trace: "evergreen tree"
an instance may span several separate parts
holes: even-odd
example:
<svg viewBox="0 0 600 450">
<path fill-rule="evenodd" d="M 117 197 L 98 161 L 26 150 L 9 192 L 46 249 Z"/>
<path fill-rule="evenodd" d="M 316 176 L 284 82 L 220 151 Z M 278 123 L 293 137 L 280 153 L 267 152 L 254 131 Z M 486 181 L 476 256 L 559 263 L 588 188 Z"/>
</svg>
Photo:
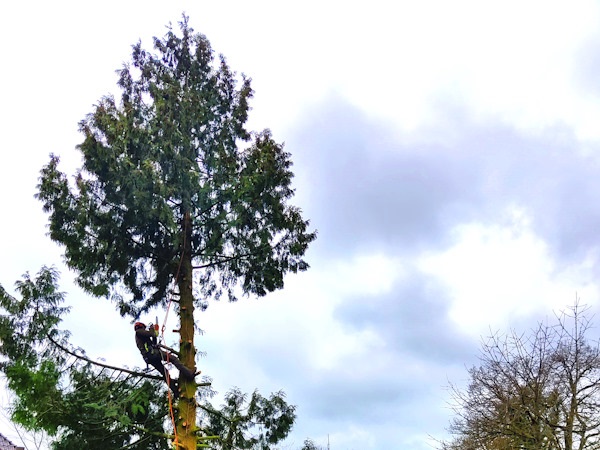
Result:
<svg viewBox="0 0 600 450">
<path fill-rule="evenodd" d="M 44 268 L 33 278 L 27 274 L 17 284 L 18 297 L 11 295 L 0 285 L 0 370 L 6 377 L 9 389 L 15 394 L 10 407 L 12 421 L 30 431 L 42 431 L 48 434 L 53 450 L 105 449 L 162 450 L 169 448 L 168 440 L 172 439 L 170 411 L 167 402 L 166 385 L 160 377 L 111 366 L 87 357 L 81 349 L 74 349 L 69 342 L 69 333 L 58 326 L 69 309 L 62 306 L 64 295 L 57 287 L 57 273 L 54 269 Z M 247 396 L 235 388 L 225 395 L 225 404 L 215 409 L 208 400 L 213 392 L 205 387 L 199 399 L 201 427 L 198 431 L 200 446 L 220 449 L 255 448 L 266 449 L 287 437 L 295 418 L 295 407 L 287 404 L 281 391 L 266 398 L 255 391 L 246 404 Z"/>
<path fill-rule="evenodd" d="M 232 389 L 225 397 L 225 401 L 220 410 L 215 409 L 208 402 L 200 407 L 207 413 L 206 417 L 207 421 L 203 429 L 207 434 L 218 436 L 219 440 L 215 442 L 215 448 L 221 450 L 238 450 L 246 449 L 267 450 L 285 438 L 290 432 L 296 416 L 295 407 L 286 404 L 284 392 L 273 393 L 269 398 L 265 398 L 256 391 L 249 398 L 238 389 Z"/>
<path fill-rule="evenodd" d="M 304 441 L 302 448 L 299 450 L 325 450 L 324 447 L 317 446 L 312 439 L 308 438 Z"/>
<path fill-rule="evenodd" d="M 195 368 L 194 309 L 206 307 L 206 300 L 220 298 L 224 292 L 229 300 L 235 300 L 238 293 L 261 296 L 283 287 L 285 273 L 307 270 L 308 266 L 303 257 L 308 245 L 316 236 L 298 208 L 287 203 L 293 195 L 290 155 L 271 136 L 268 130 L 253 134 L 245 128 L 252 92 L 249 79 L 242 77 L 240 87 L 223 56 L 216 62 L 209 42 L 203 35 L 194 33 L 184 15 L 178 35 L 171 27 L 163 39 L 154 38 L 154 53 L 143 49 L 140 43 L 133 46 L 132 61 L 119 72 L 120 102 L 111 96 L 105 96 L 79 125 L 85 139 L 78 147 L 83 155 L 83 165 L 72 182 L 58 169 L 59 158 L 53 155 L 41 172 L 38 196 L 50 217 L 50 238 L 64 246 L 66 264 L 77 272 L 77 282 L 90 293 L 115 300 L 121 314 L 136 317 L 158 305 L 165 306 L 170 296 L 170 283 L 174 281 L 180 322 L 181 345 L 179 350 L 182 362 L 190 368 Z M 196 449 L 196 384 L 190 380 L 182 380 L 177 430 L 184 449 Z"/>
<path fill-rule="evenodd" d="M 164 395 L 159 394 L 162 383 L 132 376 L 123 372 L 94 365 L 87 359 L 75 357 L 75 352 L 66 353 L 69 334 L 58 327 L 68 309 L 62 306 L 64 295 L 56 286 L 58 274 L 54 269 L 42 268 L 35 278 L 27 274 L 16 285 L 20 298 L 11 295 L 0 285 L 0 370 L 5 374 L 8 387 L 15 395 L 10 408 L 12 420 L 28 430 L 47 432 L 51 438 L 53 450 L 82 449 L 129 448 L 135 450 L 155 449 L 160 450 L 166 448 L 168 435 L 164 429 L 167 407 Z"/>
</svg>

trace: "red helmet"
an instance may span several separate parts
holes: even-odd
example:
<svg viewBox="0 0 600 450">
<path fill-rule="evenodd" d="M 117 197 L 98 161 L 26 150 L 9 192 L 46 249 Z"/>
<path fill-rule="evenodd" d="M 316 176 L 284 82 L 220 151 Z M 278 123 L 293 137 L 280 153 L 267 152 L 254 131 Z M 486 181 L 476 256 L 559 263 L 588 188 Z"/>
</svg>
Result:
<svg viewBox="0 0 600 450">
<path fill-rule="evenodd" d="M 134 330 L 136 330 L 140 328 L 144 328 L 145 329 L 146 327 L 144 323 L 140 322 L 136 322 L 134 325 Z"/>
</svg>

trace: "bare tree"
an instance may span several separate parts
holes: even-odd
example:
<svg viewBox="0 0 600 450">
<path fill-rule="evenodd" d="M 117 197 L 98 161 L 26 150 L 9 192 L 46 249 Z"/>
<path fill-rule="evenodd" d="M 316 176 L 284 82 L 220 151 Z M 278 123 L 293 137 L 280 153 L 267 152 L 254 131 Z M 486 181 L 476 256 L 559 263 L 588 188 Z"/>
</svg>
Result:
<svg viewBox="0 0 600 450">
<path fill-rule="evenodd" d="M 447 450 L 497 450 L 504 449 L 567 450 L 600 449 L 600 350 L 597 343 L 587 341 L 586 334 L 591 327 L 591 319 L 586 316 L 588 308 L 576 304 L 557 316 L 557 323 L 552 325 L 541 323 L 528 334 L 512 331 L 507 334 L 493 333 L 482 344 L 479 365 L 468 369 L 469 382 L 465 390 L 451 385 L 456 415 L 449 428 L 455 439 L 443 443 L 441 448 Z"/>
<path fill-rule="evenodd" d="M 553 425 L 562 437 L 564 449 L 600 449 L 599 435 L 600 431 L 600 349 L 597 342 L 590 342 L 586 339 L 586 335 L 592 326 L 591 319 L 585 315 L 590 308 L 576 304 L 567 311 L 558 316 L 558 323 L 556 330 L 558 344 L 552 355 L 558 394 L 558 416 L 560 420 Z"/>
</svg>

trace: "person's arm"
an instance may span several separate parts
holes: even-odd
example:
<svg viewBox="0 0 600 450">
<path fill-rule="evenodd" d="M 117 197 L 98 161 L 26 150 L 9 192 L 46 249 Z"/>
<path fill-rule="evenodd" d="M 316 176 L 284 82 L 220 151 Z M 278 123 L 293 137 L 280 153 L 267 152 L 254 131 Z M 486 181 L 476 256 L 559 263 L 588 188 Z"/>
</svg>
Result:
<svg viewBox="0 0 600 450">
<path fill-rule="evenodd" d="M 150 330 L 145 330 L 141 328 L 140 328 L 135 331 L 137 336 L 141 338 L 148 338 L 153 339 L 151 338 L 156 338 L 157 334 L 155 333 L 157 333 L 154 329 Z"/>
</svg>

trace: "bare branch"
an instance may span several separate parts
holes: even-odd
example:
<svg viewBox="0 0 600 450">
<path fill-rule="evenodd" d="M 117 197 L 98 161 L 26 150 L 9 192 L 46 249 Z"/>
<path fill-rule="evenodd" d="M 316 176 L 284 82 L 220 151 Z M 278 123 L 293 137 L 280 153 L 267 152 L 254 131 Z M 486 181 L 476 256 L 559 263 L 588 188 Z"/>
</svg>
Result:
<svg viewBox="0 0 600 450">
<path fill-rule="evenodd" d="M 114 370 L 140 377 L 149 378 L 147 379 L 164 380 L 161 376 L 147 374 L 147 373 L 135 371 L 123 368 L 102 363 L 93 360 L 70 350 L 60 344 L 47 334 L 47 337 L 51 343 L 66 353 L 77 358 L 97 366 Z"/>
</svg>

